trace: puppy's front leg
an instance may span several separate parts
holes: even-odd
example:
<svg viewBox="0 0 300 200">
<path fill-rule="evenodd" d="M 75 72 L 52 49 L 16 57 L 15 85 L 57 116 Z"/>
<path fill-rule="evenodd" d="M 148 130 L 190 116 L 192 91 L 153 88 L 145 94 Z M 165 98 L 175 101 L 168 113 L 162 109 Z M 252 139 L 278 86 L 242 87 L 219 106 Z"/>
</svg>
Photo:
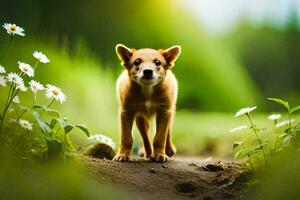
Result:
<svg viewBox="0 0 300 200">
<path fill-rule="evenodd" d="M 157 112 L 156 123 L 157 129 L 156 127 L 156 132 L 153 143 L 154 153 L 151 157 L 151 160 L 157 162 L 163 162 L 168 161 L 168 157 L 165 153 L 166 142 L 168 129 L 170 125 L 173 113 L 172 111 L 163 109 L 164 110 L 160 110 Z"/>
<path fill-rule="evenodd" d="M 134 114 L 133 112 L 121 109 L 119 113 L 120 117 L 121 127 L 121 141 L 120 148 L 118 153 L 114 158 L 113 160 L 118 161 L 124 162 L 125 161 L 129 161 L 130 159 L 133 141 L 132 134 L 131 132 L 133 124 L 134 118 Z"/>
</svg>

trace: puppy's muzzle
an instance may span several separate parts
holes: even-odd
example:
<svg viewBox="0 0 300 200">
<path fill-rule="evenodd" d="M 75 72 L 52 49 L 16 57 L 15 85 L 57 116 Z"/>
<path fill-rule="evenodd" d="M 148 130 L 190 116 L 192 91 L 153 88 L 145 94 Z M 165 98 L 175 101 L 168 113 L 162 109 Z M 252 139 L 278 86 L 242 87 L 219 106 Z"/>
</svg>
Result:
<svg viewBox="0 0 300 200">
<path fill-rule="evenodd" d="M 153 77 L 153 70 L 147 69 L 143 71 L 143 78 L 146 79 L 152 79 Z"/>
</svg>

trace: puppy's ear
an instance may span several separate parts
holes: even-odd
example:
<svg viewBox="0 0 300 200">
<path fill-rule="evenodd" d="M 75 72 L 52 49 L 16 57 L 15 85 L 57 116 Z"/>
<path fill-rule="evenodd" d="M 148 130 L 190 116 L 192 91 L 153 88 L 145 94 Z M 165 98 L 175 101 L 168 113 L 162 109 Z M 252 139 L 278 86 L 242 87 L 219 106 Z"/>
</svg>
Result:
<svg viewBox="0 0 300 200">
<path fill-rule="evenodd" d="M 167 63 L 167 68 L 171 68 L 173 67 L 175 62 L 179 56 L 181 52 L 181 47 L 178 45 L 174 45 L 176 46 L 173 46 L 165 50 L 160 50 L 165 59 Z"/>
<path fill-rule="evenodd" d="M 133 49 L 131 49 L 127 47 L 126 46 L 121 44 L 117 44 L 115 48 L 115 50 L 123 66 L 128 67 L 129 67 L 129 62 L 131 57 L 133 53 Z"/>
</svg>

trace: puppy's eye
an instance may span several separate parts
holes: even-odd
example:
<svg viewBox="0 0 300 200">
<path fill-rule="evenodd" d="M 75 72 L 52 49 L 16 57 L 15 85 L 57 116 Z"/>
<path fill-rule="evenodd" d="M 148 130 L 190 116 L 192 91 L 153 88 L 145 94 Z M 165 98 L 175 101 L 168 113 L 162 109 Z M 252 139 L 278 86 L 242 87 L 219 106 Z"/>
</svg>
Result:
<svg viewBox="0 0 300 200">
<path fill-rule="evenodd" d="M 156 66 L 160 66 L 161 65 L 161 61 L 159 60 L 155 60 L 154 62 Z"/>
<path fill-rule="evenodd" d="M 142 62 L 142 60 L 140 59 L 136 59 L 133 64 L 136 66 L 139 66 Z"/>
</svg>

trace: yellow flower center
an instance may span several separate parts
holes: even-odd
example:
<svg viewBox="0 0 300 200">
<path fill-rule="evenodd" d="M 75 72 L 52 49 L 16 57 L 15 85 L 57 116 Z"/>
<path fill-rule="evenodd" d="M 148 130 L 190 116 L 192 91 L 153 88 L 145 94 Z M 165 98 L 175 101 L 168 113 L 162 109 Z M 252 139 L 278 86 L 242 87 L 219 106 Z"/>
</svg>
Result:
<svg viewBox="0 0 300 200">
<path fill-rule="evenodd" d="M 12 80 L 15 81 L 16 81 L 16 77 L 12 77 Z"/>
<path fill-rule="evenodd" d="M 16 31 L 16 24 L 12 24 L 10 27 L 11 32 L 12 31 Z"/>
<path fill-rule="evenodd" d="M 59 94 L 59 90 L 53 90 L 53 92 L 52 90 L 53 94 L 57 96 Z"/>
</svg>

